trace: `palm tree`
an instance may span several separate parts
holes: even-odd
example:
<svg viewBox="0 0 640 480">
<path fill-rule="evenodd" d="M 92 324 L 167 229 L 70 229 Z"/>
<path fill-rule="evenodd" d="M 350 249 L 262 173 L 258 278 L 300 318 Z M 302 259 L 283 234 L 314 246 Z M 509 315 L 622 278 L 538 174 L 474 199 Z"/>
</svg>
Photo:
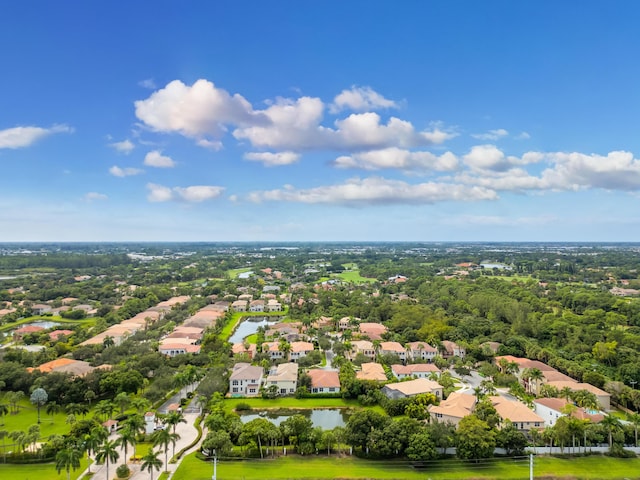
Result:
<svg viewBox="0 0 640 480">
<path fill-rule="evenodd" d="M 9 408 L 7 404 L 3 403 L 1 404 L 0 405 L 0 417 L 2 417 L 2 423 L 3 427 L 5 425 L 4 416 L 8 414 L 9 412 Z"/>
<path fill-rule="evenodd" d="M 635 413 L 628 415 L 628 421 L 632 424 L 634 428 L 635 440 L 635 446 L 638 447 L 638 428 L 640 424 L 640 414 L 636 413 Z"/>
<path fill-rule="evenodd" d="M 51 416 L 52 424 L 54 421 L 54 417 L 56 413 L 57 413 L 61 410 L 61 406 L 54 401 L 52 402 L 47 403 L 45 410 L 47 414 Z"/>
<path fill-rule="evenodd" d="M 98 403 L 95 408 L 96 415 L 102 416 L 106 418 L 111 418 L 115 410 L 116 406 L 111 402 L 107 400 L 103 400 Z"/>
<path fill-rule="evenodd" d="M 0 430 L 0 438 L 2 439 L 3 445 L 3 458 L 5 464 L 6 462 L 6 447 L 5 440 L 8 435 L 9 437 L 9 432 L 6 430 Z"/>
<path fill-rule="evenodd" d="M 607 414 L 600 423 L 605 429 L 608 434 L 609 444 L 609 448 L 612 449 L 613 436 L 613 432 L 621 428 L 621 423 L 617 418 L 610 414 Z"/>
<path fill-rule="evenodd" d="M 158 453 L 154 452 L 152 448 L 149 448 L 148 452 L 142 457 L 142 461 L 141 468 L 142 471 L 149 471 L 150 475 L 150 479 L 153 480 L 153 470 L 159 470 L 162 466 L 162 461 L 158 457 Z"/>
<path fill-rule="evenodd" d="M 182 423 L 187 423 L 187 421 L 184 417 L 183 413 L 179 411 L 175 410 L 170 412 L 165 416 L 164 421 L 165 424 L 172 426 L 173 433 L 175 433 L 176 428 L 177 424 Z"/>
<path fill-rule="evenodd" d="M 170 443 L 175 443 L 180 437 L 178 434 L 169 432 L 169 430 L 165 429 L 160 429 L 153 433 L 151 437 L 154 447 L 159 445 L 164 447 L 165 459 L 165 471 L 168 467 L 168 448 Z"/>
<path fill-rule="evenodd" d="M 20 452 L 23 452 L 27 443 L 27 434 L 23 431 L 14 431 L 10 432 L 8 436 L 14 441 L 14 443 Z"/>
<path fill-rule="evenodd" d="M 122 415 L 126 409 L 131 403 L 131 399 L 129 395 L 125 392 L 121 392 L 114 398 L 114 402 L 120 409 L 120 414 Z"/>
<path fill-rule="evenodd" d="M 85 435 L 83 443 L 84 448 L 87 452 L 88 462 L 88 471 L 91 472 L 91 466 L 90 457 L 91 453 L 95 453 L 98 448 L 108 437 L 108 432 L 104 427 L 100 426 L 96 426 L 89 433 Z"/>
<path fill-rule="evenodd" d="M 55 458 L 56 462 L 55 467 L 58 474 L 64 469 L 67 473 L 67 480 L 70 480 L 70 473 L 71 469 L 75 470 L 80 467 L 80 460 L 82 456 L 82 452 L 76 447 L 71 445 L 59 451 L 58 451 Z"/>
<path fill-rule="evenodd" d="M 131 400 L 131 407 L 135 409 L 139 414 L 143 414 L 147 412 L 151 407 L 151 403 L 146 399 L 141 397 L 138 397 Z"/>
<path fill-rule="evenodd" d="M 126 465 L 128 459 L 128 446 L 131 445 L 134 451 L 135 456 L 135 449 L 137 432 L 129 425 L 121 429 L 119 433 L 118 445 L 123 446 L 125 456 L 124 460 Z"/>
<path fill-rule="evenodd" d="M 46 391 L 42 388 L 36 388 L 32 393 L 30 397 L 30 402 L 37 406 L 37 423 L 40 424 L 40 413 L 41 407 L 47 403 L 48 399 L 48 395 Z"/>
<path fill-rule="evenodd" d="M 117 449 L 118 445 L 116 440 L 105 440 L 97 449 L 95 452 L 96 454 L 96 462 L 100 463 L 105 462 L 106 464 L 106 478 L 109 479 L 109 462 L 114 463 L 118 461 L 119 455 Z"/>
</svg>

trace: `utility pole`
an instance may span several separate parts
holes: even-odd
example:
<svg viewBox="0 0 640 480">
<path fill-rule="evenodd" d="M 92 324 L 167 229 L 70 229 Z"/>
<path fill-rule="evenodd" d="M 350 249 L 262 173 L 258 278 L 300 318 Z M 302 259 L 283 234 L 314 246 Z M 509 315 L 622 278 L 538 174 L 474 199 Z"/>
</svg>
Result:
<svg viewBox="0 0 640 480">
<path fill-rule="evenodd" d="M 213 466 L 213 473 L 212 480 L 217 480 L 217 455 L 214 455 Z"/>
<path fill-rule="evenodd" d="M 529 460 L 529 476 L 530 480 L 532 480 L 534 479 L 533 470 L 533 455 L 534 454 L 530 453 L 529 458 L 530 462 Z"/>
</svg>

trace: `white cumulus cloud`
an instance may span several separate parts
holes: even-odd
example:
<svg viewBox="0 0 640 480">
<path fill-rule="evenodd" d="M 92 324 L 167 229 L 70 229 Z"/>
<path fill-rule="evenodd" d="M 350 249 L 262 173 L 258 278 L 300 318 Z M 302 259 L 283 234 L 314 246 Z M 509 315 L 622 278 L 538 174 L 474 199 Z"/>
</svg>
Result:
<svg viewBox="0 0 640 480">
<path fill-rule="evenodd" d="M 301 158 L 299 154 L 292 152 L 249 152 L 244 155 L 245 159 L 253 161 L 262 162 L 266 166 L 275 166 L 288 165 L 297 162 Z"/>
<path fill-rule="evenodd" d="M 452 171 L 456 169 L 459 163 L 457 157 L 449 151 L 439 156 L 427 151 L 411 151 L 394 147 L 391 148 L 355 153 L 349 156 L 343 156 L 339 157 L 334 161 L 334 165 L 339 168 L 357 168 L 367 170 L 392 169 L 397 169 L 407 171 L 420 171 L 424 172 L 433 171 Z"/>
<path fill-rule="evenodd" d="M 96 201 L 107 200 L 108 196 L 105 194 L 100 193 L 96 192 L 89 192 L 85 194 L 84 199 L 89 202 Z"/>
<path fill-rule="evenodd" d="M 135 147 L 134 143 L 127 139 L 126 140 L 118 142 L 110 143 L 109 146 L 113 148 L 120 153 L 129 154 Z"/>
<path fill-rule="evenodd" d="M 137 175 L 143 173 L 143 170 L 137 168 L 127 167 L 123 168 L 115 165 L 109 169 L 109 173 L 114 176 L 119 177 L 124 177 Z"/>
<path fill-rule="evenodd" d="M 45 128 L 32 126 L 8 128 L 10 129 L 0 130 L 0 149 L 16 149 L 30 146 L 39 140 L 50 135 L 60 133 L 72 133 L 74 129 L 66 125 L 55 125 L 49 128 Z"/>
<path fill-rule="evenodd" d="M 224 187 L 216 186 L 203 186 L 174 187 L 172 188 L 148 182 L 147 187 L 148 192 L 147 199 L 151 202 L 165 202 L 175 200 L 180 200 L 193 203 L 198 203 L 219 197 L 224 191 Z"/>
<path fill-rule="evenodd" d="M 504 129 L 496 129 L 490 130 L 488 132 L 480 134 L 471 134 L 472 137 L 477 139 L 495 141 L 501 138 L 508 136 L 509 132 Z"/>
<path fill-rule="evenodd" d="M 143 164 L 149 166 L 159 168 L 172 168 L 176 166 L 175 161 L 171 158 L 162 154 L 162 151 L 157 150 L 146 153 Z"/>
<path fill-rule="evenodd" d="M 401 181 L 375 177 L 362 179 L 358 178 L 350 179 L 341 184 L 316 187 L 308 189 L 297 189 L 292 186 L 288 185 L 281 189 L 253 192 L 249 194 L 249 200 L 258 203 L 268 201 L 296 202 L 310 204 L 335 204 L 355 206 L 394 204 L 429 204 L 447 201 L 464 201 L 493 200 L 499 198 L 495 191 L 483 187 L 431 182 L 416 184 L 411 184 Z"/>
<path fill-rule="evenodd" d="M 345 109 L 349 109 L 355 111 L 362 112 L 370 110 L 394 108 L 398 107 L 397 103 L 388 99 L 376 92 L 370 87 L 359 87 L 353 86 L 351 89 L 343 91 L 335 97 L 333 103 L 329 106 L 330 113 L 337 113 Z"/>
</svg>

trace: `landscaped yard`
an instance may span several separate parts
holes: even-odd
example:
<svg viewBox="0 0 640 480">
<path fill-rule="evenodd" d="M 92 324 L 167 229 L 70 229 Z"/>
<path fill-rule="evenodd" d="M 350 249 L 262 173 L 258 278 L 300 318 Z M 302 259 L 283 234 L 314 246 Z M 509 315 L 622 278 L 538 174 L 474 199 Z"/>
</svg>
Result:
<svg viewBox="0 0 640 480">
<path fill-rule="evenodd" d="M 15 431 L 27 431 L 30 426 L 37 424 L 37 410 L 35 406 L 31 404 L 26 397 L 20 403 L 20 413 L 15 415 L 8 414 L 0 418 L 0 429 L 10 432 Z M 57 413 L 53 417 L 45 412 L 46 407 L 42 407 L 40 416 L 41 420 L 40 426 L 41 438 L 46 438 L 54 434 L 65 434 L 69 432 L 70 425 L 64 422 L 67 418 L 67 414 L 63 412 Z M 7 443 L 12 442 L 7 439 Z M 0 443 L 0 448 L 2 448 L 2 443 Z M 92 416 L 88 413 L 87 417 Z M 83 417 L 78 416 L 79 420 Z"/>
<path fill-rule="evenodd" d="M 272 460 L 238 461 L 222 461 L 218 463 L 217 476 L 218 480 L 237 479 L 321 479 L 415 479 L 450 480 L 466 478 L 512 480 L 528 478 L 528 461 L 524 459 L 516 461 L 496 459 L 486 463 L 475 464 L 463 463 L 454 459 L 449 461 L 433 463 L 428 469 L 416 470 L 408 462 L 388 461 L 371 461 L 350 457 L 334 457 L 316 456 L 302 457 L 295 455 Z M 640 459 L 616 459 L 599 456 L 581 458 L 565 459 L 546 457 L 536 457 L 534 463 L 534 473 L 537 478 L 554 479 L 612 479 L 637 478 L 640 470 Z M 201 461 L 192 454 L 185 458 L 173 478 L 177 480 L 190 480 L 209 479 L 212 474 L 212 463 Z"/>
<path fill-rule="evenodd" d="M 229 278 L 233 279 L 237 278 L 240 274 L 248 272 L 252 270 L 252 268 L 250 267 L 247 267 L 243 268 L 231 269 L 226 272 Z"/>
<path fill-rule="evenodd" d="M 44 464 L 0 464 L 0 479 L 5 480 L 66 480 L 67 476 L 64 470 L 57 474 L 54 463 L 46 463 Z M 76 480 L 87 467 L 86 454 L 81 461 L 81 465 L 79 469 L 71 472 L 70 479 Z"/>
<path fill-rule="evenodd" d="M 357 284 L 362 283 L 372 283 L 378 280 L 374 278 L 368 278 L 360 276 L 359 270 L 355 269 L 356 270 L 348 270 L 338 274 L 332 274 L 332 276 L 340 279 L 345 282 L 349 282 Z"/>
</svg>

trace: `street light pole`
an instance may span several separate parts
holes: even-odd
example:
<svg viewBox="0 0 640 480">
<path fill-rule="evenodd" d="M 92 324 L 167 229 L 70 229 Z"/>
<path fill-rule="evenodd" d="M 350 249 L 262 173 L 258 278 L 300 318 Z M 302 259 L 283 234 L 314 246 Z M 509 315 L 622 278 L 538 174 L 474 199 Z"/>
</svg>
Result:
<svg viewBox="0 0 640 480">
<path fill-rule="evenodd" d="M 632 380 L 628 382 L 631 384 L 632 389 L 635 389 L 635 386 L 638 382 L 634 380 Z"/>
<path fill-rule="evenodd" d="M 217 480 L 217 455 L 214 455 L 213 466 L 213 473 L 212 480 Z"/>
</svg>

